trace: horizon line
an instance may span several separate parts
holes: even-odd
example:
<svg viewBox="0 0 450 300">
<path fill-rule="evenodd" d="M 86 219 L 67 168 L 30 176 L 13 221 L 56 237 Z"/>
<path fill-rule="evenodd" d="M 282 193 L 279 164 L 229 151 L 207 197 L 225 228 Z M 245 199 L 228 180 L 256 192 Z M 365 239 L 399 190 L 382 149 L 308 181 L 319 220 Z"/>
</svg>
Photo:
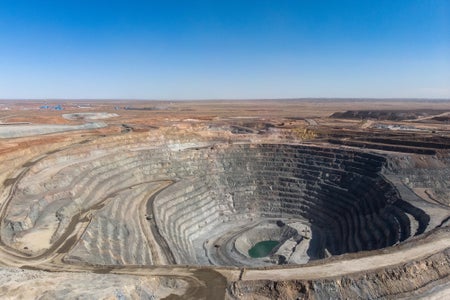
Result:
<svg viewBox="0 0 450 300">
<path fill-rule="evenodd" d="M 443 101 L 450 101 L 450 97 L 446 98 L 441 97 L 437 98 L 433 97 L 297 97 L 290 97 L 286 98 L 208 98 L 164 99 L 138 98 L 0 98 L 0 101 L 155 101 L 166 102 L 189 101 L 268 101 L 279 100 L 283 101 L 306 100 L 376 100 L 383 101 L 398 100 L 416 101 L 420 100 Z"/>
</svg>

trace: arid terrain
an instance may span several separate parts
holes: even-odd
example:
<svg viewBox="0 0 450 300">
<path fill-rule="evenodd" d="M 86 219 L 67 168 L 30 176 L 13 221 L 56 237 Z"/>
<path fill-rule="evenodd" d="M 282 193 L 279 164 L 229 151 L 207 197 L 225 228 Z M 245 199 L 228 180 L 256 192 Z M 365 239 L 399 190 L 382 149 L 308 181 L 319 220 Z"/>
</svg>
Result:
<svg viewBox="0 0 450 300">
<path fill-rule="evenodd" d="M 2 299 L 391 299 L 450 299 L 450 100 L 293 99 L 288 100 L 140 101 L 97 100 L 45 101 L 32 100 L 0 101 L 0 295 Z"/>
</svg>

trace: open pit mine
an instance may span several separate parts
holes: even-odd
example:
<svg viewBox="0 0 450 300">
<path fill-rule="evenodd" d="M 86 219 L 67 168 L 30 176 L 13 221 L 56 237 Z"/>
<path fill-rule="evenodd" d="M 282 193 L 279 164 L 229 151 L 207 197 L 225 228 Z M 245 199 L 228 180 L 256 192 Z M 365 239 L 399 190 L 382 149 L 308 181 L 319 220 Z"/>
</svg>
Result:
<svg viewBox="0 0 450 300">
<path fill-rule="evenodd" d="M 114 102 L 90 102 L 87 110 L 80 111 L 79 103 L 63 102 L 64 111 L 42 111 L 38 102 L 6 103 L 9 111 L 0 111 L 0 294 L 2 298 L 45 299 L 91 298 L 105 299 L 441 299 L 450 297 L 450 102 L 373 102 L 292 100 L 288 101 L 230 102 L 136 102 L 123 107 Z"/>
</svg>

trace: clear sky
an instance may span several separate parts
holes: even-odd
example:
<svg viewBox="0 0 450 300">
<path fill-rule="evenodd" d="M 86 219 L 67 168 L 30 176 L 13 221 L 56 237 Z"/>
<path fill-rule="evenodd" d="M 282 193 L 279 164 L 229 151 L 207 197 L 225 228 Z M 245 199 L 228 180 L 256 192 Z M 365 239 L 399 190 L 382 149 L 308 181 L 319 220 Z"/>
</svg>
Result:
<svg viewBox="0 0 450 300">
<path fill-rule="evenodd" d="M 0 0 L 0 98 L 88 98 L 187 99 L 332 97 L 383 97 L 450 98 L 450 0 L 346 0 L 332 1 L 310 0 L 285 1 L 281 0 L 166 1 L 64 0 Z"/>
</svg>

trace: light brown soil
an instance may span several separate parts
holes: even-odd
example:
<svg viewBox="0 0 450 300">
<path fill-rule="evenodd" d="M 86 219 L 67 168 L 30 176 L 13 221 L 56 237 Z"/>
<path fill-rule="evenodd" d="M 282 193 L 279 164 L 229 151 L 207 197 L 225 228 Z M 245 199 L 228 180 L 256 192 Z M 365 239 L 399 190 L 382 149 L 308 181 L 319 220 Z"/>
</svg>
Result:
<svg viewBox="0 0 450 300">
<path fill-rule="evenodd" d="M 10 110 L 0 110 L 0 127 L 11 126 L 4 123 L 29 122 L 35 125 L 83 125 L 85 120 L 66 120 L 61 114 L 92 112 L 116 113 L 117 117 L 101 120 L 107 124 L 106 128 L 60 132 L 34 136 L 0 139 L 0 218 L 4 219 L 11 199 L 20 180 L 40 158 L 86 143 L 100 144 L 103 139 L 113 141 L 127 134 L 141 138 L 148 136 L 171 140 L 196 138 L 211 139 L 218 136 L 225 141 L 246 140 L 257 143 L 261 141 L 276 143 L 279 139 L 293 143 L 304 142 L 362 149 L 369 151 L 407 155 L 448 157 L 450 148 L 450 126 L 448 122 L 436 121 L 433 116 L 422 117 L 416 121 L 397 121 L 357 120 L 328 118 L 333 112 L 351 110 L 407 110 L 421 109 L 450 110 L 450 101 L 338 100 L 308 100 L 222 101 L 182 101 L 172 102 L 150 101 L 64 101 L 60 102 L 24 101 L 1 101 Z M 67 254 L 81 238 L 99 206 L 80 211 L 60 239 L 51 242 L 53 227 L 48 232 L 38 231 L 19 241 L 24 248 L 29 244 L 39 244 L 40 249 L 28 249 L 27 255 L 0 242 L 0 274 L 0 294 L 36 299 L 42 292 L 60 284 L 66 288 L 73 287 L 78 292 L 70 296 L 87 295 L 78 289 L 90 280 L 106 281 L 110 273 L 121 292 L 130 289 L 129 296 L 133 297 L 138 294 L 140 281 L 146 285 L 147 291 L 153 290 L 156 297 L 191 299 L 222 299 L 233 296 L 248 299 L 274 296 L 269 287 L 283 290 L 285 300 L 303 293 L 307 297 L 315 296 L 301 289 L 295 281 L 335 280 L 380 274 L 392 267 L 403 268 L 413 261 L 417 262 L 445 252 L 450 246 L 450 239 L 446 225 L 424 238 L 419 237 L 401 245 L 378 251 L 335 257 L 303 266 L 277 267 L 266 269 L 184 266 L 152 266 L 118 265 L 104 266 L 70 263 L 64 260 Z M 449 295 L 448 274 L 442 272 L 438 288 L 425 288 L 425 284 L 401 295 L 405 297 L 419 293 L 433 297 Z M 444 206 L 450 204 L 445 202 L 445 190 L 429 190 L 434 199 L 424 198 L 424 187 L 411 185 L 411 190 L 427 201 Z M 113 290 L 104 293 L 91 285 L 92 293 L 86 297 L 118 297 L 117 291 Z M 267 294 L 244 294 L 245 284 L 257 286 L 260 282 Z M 45 104 L 53 105 L 62 102 L 63 111 L 44 110 L 39 107 Z M 417 165 L 424 169 L 430 167 L 426 160 L 417 159 Z M 381 125 L 414 127 L 398 130 L 387 129 Z M 63 289 L 59 288 L 51 296 L 64 296 Z M 74 273 L 75 278 L 69 283 L 70 273 L 56 273 L 61 271 Z M 247 131 L 242 135 L 233 132 L 230 128 Z M 243 284 L 243 290 L 233 289 L 234 285 Z M 266 128 L 277 128 L 276 135 Z M 81 271 L 90 274 L 84 279 Z M 219 134 L 208 128 L 218 128 Z M 34 286 L 30 290 L 24 283 Z M 369 140 L 376 136 L 381 140 Z M 111 195 L 104 195 L 106 201 Z M 88 108 L 78 108 L 88 104 Z M 144 235 L 151 235 L 151 230 Z"/>
</svg>

